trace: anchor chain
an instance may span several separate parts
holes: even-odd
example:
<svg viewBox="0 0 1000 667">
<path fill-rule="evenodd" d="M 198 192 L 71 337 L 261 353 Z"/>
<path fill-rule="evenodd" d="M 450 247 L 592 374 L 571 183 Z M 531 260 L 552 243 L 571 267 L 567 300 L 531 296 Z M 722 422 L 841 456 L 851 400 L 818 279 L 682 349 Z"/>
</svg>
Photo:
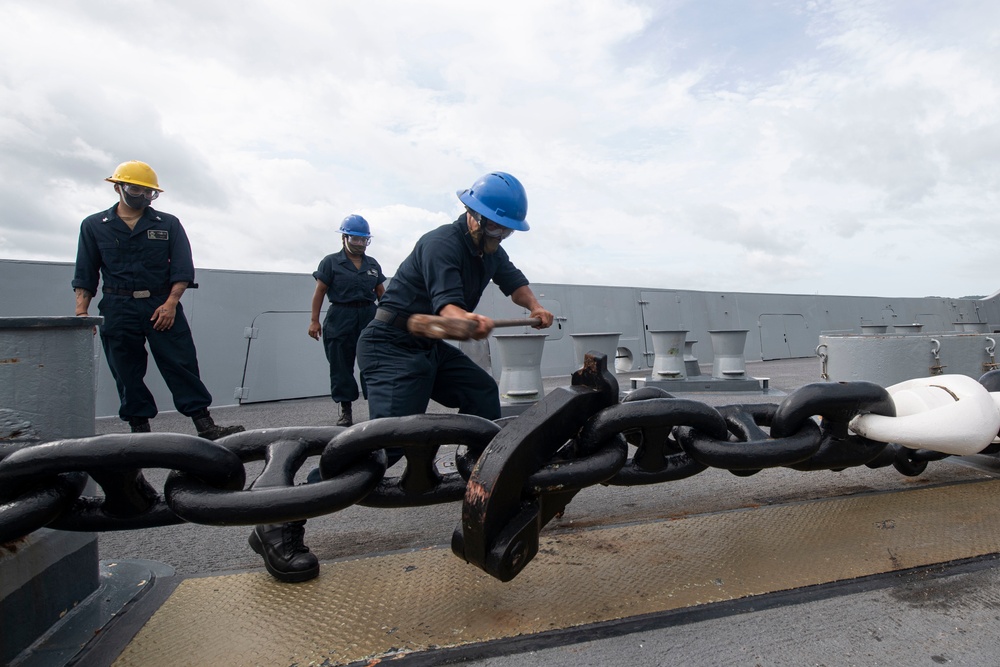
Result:
<svg viewBox="0 0 1000 667">
<path fill-rule="evenodd" d="M 603 355 L 591 354 L 569 387 L 558 387 L 518 417 L 492 421 L 466 415 L 436 414 L 374 420 L 349 427 L 294 427 L 246 431 L 213 442 L 192 436 L 165 433 L 108 435 L 41 443 L 29 441 L 0 444 L 0 544 L 18 538 L 44 526 L 71 531 L 106 531 L 156 527 L 186 522 L 210 525 L 250 525 L 298 520 L 329 514 L 357 504 L 388 509 L 462 501 L 461 519 L 452 539 L 453 553 L 504 582 L 515 578 L 538 552 L 539 532 L 583 490 L 594 485 L 639 486 L 685 479 L 713 467 L 744 476 L 779 466 L 803 471 L 892 466 L 903 475 L 918 475 L 932 462 L 950 454 L 869 439 L 848 427 L 858 416 L 896 417 L 894 402 L 885 388 L 864 382 L 806 384 L 777 404 L 710 406 L 653 388 L 635 390 L 619 401 L 618 384 Z M 319 456 L 319 478 L 299 485 L 294 480 L 307 460 Z M 387 448 L 404 451 L 403 473 L 387 475 Z M 153 489 L 142 473 L 145 469 L 170 469 L 162 490 Z M 454 472 L 440 473 L 443 446 L 454 446 Z M 979 380 L 987 390 L 1000 387 L 1000 371 L 992 371 Z M 82 496 L 88 475 L 102 488 L 103 496 Z M 247 464 L 263 461 L 263 469 L 247 488 Z"/>
</svg>

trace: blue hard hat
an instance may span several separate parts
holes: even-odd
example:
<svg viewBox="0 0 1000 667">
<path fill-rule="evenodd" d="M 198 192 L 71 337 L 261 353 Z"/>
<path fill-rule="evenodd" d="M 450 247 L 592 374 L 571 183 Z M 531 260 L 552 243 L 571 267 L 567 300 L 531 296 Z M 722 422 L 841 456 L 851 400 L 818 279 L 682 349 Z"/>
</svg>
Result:
<svg viewBox="0 0 1000 667">
<path fill-rule="evenodd" d="M 527 231 L 529 226 L 525 219 L 527 210 L 527 198 L 524 188 L 516 178 L 506 172 L 493 172 L 479 178 L 471 188 L 456 192 L 457 196 L 469 209 L 502 226 L 519 231 Z"/>
<path fill-rule="evenodd" d="M 343 234 L 368 238 L 371 236 L 368 222 L 362 216 L 355 214 L 346 216 L 341 223 L 339 231 Z"/>
</svg>

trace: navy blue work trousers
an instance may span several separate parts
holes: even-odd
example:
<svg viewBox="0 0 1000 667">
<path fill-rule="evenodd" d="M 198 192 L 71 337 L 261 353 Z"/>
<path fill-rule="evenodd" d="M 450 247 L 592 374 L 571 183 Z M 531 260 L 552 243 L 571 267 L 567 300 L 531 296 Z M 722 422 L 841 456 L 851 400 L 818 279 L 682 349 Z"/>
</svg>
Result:
<svg viewBox="0 0 1000 667">
<path fill-rule="evenodd" d="M 419 338 L 379 321 L 373 321 L 363 331 L 358 342 L 358 359 L 362 379 L 366 385 L 370 418 L 375 418 L 423 414 L 431 399 L 446 407 L 457 408 L 460 414 L 469 414 L 492 420 L 500 419 L 501 414 L 498 387 L 492 376 L 454 346 L 444 341 Z"/>
<path fill-rule="evenodd" d="M 374 317 L 376 308 L 373 302 L 370 306 L 358 308 L 349 308 L 330 304 L 325 318 L 323 328 L 323 342 L 330 369 L 331 399 L 338 403 L 356 401 L 360 395 L 354 372 L 359 334 Z"/>
<path fill-rule="evenodd" d="M 131 297 L 105 294 L 99 304 L 99 313 L 105 318 L 100 330 L 102 345 L 118 390 L 121 403 L 119 415 L 125 421 L 132 417 L 153 418 L 157 413 L 157 406 L 144 381 L 147 369 L 147 341 L 155 363 L 172 395 L 175 408 L 186 416 L 194 415 L 211 406 L 212 397 L 200 378 L 195 346 L 189 325 L 178 303 L 174 325 L 168 330 L 158 331 L 153 328 L 151 319 L 153 312 L 165 301 L 166 296 L 137 299 Z"/>
</svg>

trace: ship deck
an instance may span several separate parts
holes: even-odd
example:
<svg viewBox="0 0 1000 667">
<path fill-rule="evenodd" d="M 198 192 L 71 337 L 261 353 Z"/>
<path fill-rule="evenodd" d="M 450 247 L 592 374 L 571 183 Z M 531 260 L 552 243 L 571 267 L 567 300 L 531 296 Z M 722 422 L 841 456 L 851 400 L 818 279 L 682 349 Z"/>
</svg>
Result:
<svg viewBox="0 0 1000 667">
<path fill-rule="evenodd" d="M 461 515 L 461 503 L 398 509 L 356 506 L 307 522 L 306 542 L 323 563 L 319 578 L 301 585 L 274 582 L 245 541 L 249 528 L 184 525 L 100 535 L 102 587 L 21 664 L 140 665 L 316 665 L 371 664 L 390 659 L 401 665 L 456 663 L 474 665 L 801 665 L 996 664 L 998 651 L 1000 520 L 1000 466 L 992 456 L 971 456 L 934 462 L 918 477 L 904 477 L 892 468 L 809 472 L 780 468 L 742 477 L 714 468 L 684 480 L 648 486 L 586 488 L 544 529 L 539 554 L 514 581 L 503 584 L 454 556 L 448 545 Z M 767 392 L 677 394 L 712 405 L 777 402 L 803 384 L 820 381 L 816 358 L 746 363 L 749 376 L 769 379 Z M 242 423 L 247 429 L 333 424 L 337 412 L 328 398 L 254 404 L 213 410 L 217 423 Z M 155 418 L 153 430 L 194 433 L 190 422 L 173 412 Z M 101 419 L 98 433 L 124 432 L 128 427 L 116 419 Z M 167 472 L 150 470 L 146 476 L 156 488 Z M 564 377 L 545 379 L 547 389 L 569 383 Z M 640 374 L 617 376 L 623 389 Z M 366 418 L 366 405 L 358 402 L 354 417 Z"/>
</svg>

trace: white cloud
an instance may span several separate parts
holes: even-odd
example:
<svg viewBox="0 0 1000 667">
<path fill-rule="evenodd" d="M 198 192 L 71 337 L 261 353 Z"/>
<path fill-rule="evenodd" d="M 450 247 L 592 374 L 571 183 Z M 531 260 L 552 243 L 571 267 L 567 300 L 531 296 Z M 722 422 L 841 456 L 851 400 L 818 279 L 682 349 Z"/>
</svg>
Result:
<svg viewBox="0 0 1000 667">
<path fill-rule="evenodd" d="M 143 159 L 155 166 L 166 192 L 157 204 L 185 222 L 200 267 L 309 272 L 339 244 L 336 226 L 351 211 L 366 215 L 377 237 L 370 250 L 390 275 L 422 232 L 453 219 L 461 208 L 454 194 L 491 169 L 511 171 L 527 186 L 532 230 L 507 241 L 513 259 L 535 281 L 776 292 L 914 295 L 990 293 L 997 288 L 985 271 L 969 267 L 1000 241 L 997 222 L 1000 128 L 994 111 L 1000 98 L 998 8 L 985 0 L 959 2 L 832 0 L 769 3 L 603 0 L 482 4 L 437 0 L 410 5 L 378 0 L 364 3 L 253 0 L 242 3 L 9 0 L 0 6 L 0 212 L 0 257 L 73 260 L 79 219 L 114 201 L 103 180 L 120 160 Z"/>
</svg>

